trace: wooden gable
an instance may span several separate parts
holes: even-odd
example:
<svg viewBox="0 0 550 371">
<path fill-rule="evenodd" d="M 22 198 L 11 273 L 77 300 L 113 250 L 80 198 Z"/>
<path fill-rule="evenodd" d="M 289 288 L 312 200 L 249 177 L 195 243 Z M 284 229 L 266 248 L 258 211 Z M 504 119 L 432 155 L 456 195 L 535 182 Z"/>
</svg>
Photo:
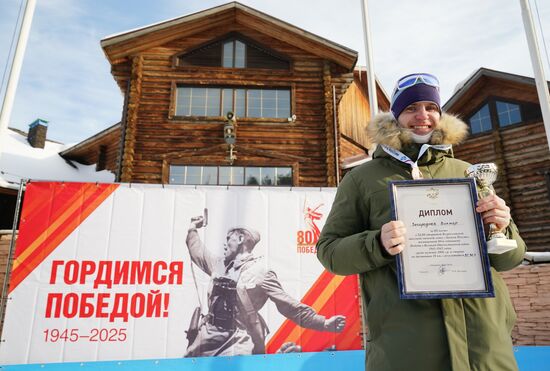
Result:
<svg viewBox="0 0 550 371">
<path fill-rule="evenodd" d="M 165 53 L 172 51 L 176 54 L 189 52 L 201 44 L 208 43 L 231 32 L 238 32 L 252 40 L 257 40 L 259 45 L 268 45 L 272 46 L 272 42 L 283 47 L 282 54 L 286 54 L 284 48 L 290 46 L 299 53 L 306 53 L 331 62 L 341 66 L 348 71 L 352 70 L 357 60 L 357 52 L 325 39 L 261 12 L 236 2 L 227 4 L 196 13 L 124 33 L 108 37 L 102 40 L 101 44 L 108 59 L 112 66 L 112 73 L 122 90 L 126 90 L 126 82 L 130 76 L 130 61 L 134 56 L 147 52 Z M 170 50 L 172 45 L 178 45 L 180 50 Z M 271 40 L 267 44 L 262 40 Z"/>
</svg>

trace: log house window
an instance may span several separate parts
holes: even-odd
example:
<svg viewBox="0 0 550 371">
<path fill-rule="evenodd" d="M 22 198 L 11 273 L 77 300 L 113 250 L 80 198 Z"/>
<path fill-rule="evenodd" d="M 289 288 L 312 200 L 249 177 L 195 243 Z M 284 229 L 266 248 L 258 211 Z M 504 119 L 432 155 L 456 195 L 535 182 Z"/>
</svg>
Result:
<svg viewBox="0 0 550 371">
<path fill-rule="evenodd" d="M 520 106 L 516 104 L 509 103 L 498 101 L 496 101 L 496 107 L 498 116 L 498 120 L 500 127 L 504 127 L 518 123 L 522 121 L 520 110 Z"/>
<path fill-rule="evenodd" d="M 475 134 L 491 130 L 492 128 L 491 117 L 488 103 L 487 105 L 486 103 L 482 108 L 473 115 L 469 120 L 471 133 Z"/>
<path fill-rule="evenodd" d="M 262 118 L 287 118 L 291 116 L 290 109 L 291 102 L 290 89 L 273 89 L 239 88 L 199 87 L 177 86 L 176 109 L 176 116 L 205 116 L 214 117 L 223 116 L 229 111 L 233 111 L 239 117 Z"/>
<path fill-rule="evenodd" d="M 535 119 L 538 117 L 532 108 L 532 105 L 527 103 L 517 104 L 494 99 L 487 102 L 476 112 L 468 119 L 471 134 L 477 134 L 491 131 L 495 128 L 502 128 L 523 122 L 525 113 L 528 116 L 532 116 L 531 119 Z"/>
<path fill-rule="evenodd" d="M 182 66 L 219 67 L 228 68 L 248 68 L 265 69 L 286 70 L 290 70 L 290 62 L 284 57 L 275 52 L 254 43 L 241 36 L 233 36 L 202 46 L 183 55 L 177 56 L 177 65 Z"/>
<path fill-rule="evenodd" d="M 246 59 L 245 55 L 246 51 L 246 45 L 242 42 L 238 40 L 231 40 L 223 44 L 222 63 L 222 67 L 235 68 L 244 68 Z"/>
<path fill-rule="evenodd" d="M 173 184 L 196 185 L 223 185 L 272 186 L 292 186 L 292 167 L 250 167 L 228 166 L 202 166 L 170 165 L 169 183 Z"/>
<path fill-rule="evenodd" d="M 183 116 L 221 116 L 220 105 L 221 102 L 220 97 L 221 88 L 185 87 L 177 89 L 177 98 L 176 115 Z"/>
</svg>

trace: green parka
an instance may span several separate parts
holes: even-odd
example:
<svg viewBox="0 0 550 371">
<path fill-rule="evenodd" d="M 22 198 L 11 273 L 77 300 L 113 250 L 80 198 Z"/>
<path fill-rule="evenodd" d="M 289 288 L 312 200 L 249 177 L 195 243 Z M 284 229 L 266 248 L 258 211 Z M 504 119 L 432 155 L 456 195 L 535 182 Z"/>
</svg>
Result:
<svg viewBox="0 0 550 371">
<path fill-rule="evenodd" d="M 480 370 L 517 370 L 510 334 L 516 318 L 507 288 L 498 271 L 509 270 L 521 263 L 526 247 L 513 222 L 504 233 L 518 242 L 518 248 L 500 255 L 489 255 L 495 294 L 494 298 L 410 300 L 400 299 L 397 283 L 395 258 L 384 253 L 380 240 L 380 228 L 390 220 L 390 198 L 387 183 L 391 180 L 412 179 L 410 166 L 391 157 L 379 146 L 370 161 L 354 169 L 344 177 L 338 189 L 332 208 L 317 244 L 317 257 L 330 272 L 341 275 L 359 274 L 366 318 L 369 331 L 366 357 L 367 371 L 394 370 L 453 371 Z M 400 128 L 391 113 L 379 114 L 369 127 L 370 134 L 378 144 L 386 144 L 407 154 L 413 161 L 417 159 L 420 146 L 412 143 L 409 130 Z M 451 150 L 444 152 L 430 148 L 418 162 L 423 178 L 461 178 L 469 164 L 453 158 Z M 466 124 L 454 117 L 444 113 L 429 143 L 434 144 L 458 144 L 467 134 Z"/>
</svg>

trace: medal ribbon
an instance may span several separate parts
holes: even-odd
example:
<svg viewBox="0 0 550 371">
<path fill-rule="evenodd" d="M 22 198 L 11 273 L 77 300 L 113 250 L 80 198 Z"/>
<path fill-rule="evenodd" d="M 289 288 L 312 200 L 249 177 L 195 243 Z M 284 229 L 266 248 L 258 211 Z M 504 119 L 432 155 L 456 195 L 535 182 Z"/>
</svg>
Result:
<svg viewBox="0 0 550 371">
<path fill-rule="evenodd" d="M 434 148 L 435 150 L 446 151 L 453 147 L 450 145 L 437 145 L 423 144 L 419 152 L 418 158 L 416 162 L 413 162 L 408 156 L 397 150 L 393 148 L 386 145 L 382 144 L 382 148 L 385 152 L 399 161 L 407 164 L 411 166 L 411 172 L 413 179 L 423 179 L 422 173 L 420 171 L 418 165 L 418 161 L 426 151 L 430 148 Z"/>
</svg>

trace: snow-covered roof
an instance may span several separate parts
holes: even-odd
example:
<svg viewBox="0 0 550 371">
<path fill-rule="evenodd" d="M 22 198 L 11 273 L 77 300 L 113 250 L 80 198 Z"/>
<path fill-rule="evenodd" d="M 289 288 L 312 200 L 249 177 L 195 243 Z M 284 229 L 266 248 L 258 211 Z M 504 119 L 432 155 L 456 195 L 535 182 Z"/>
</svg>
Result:
<svg viewBox="0 0 550 371">
<path fill-rule="evenodd" d="M 28 143 L 26 136 L 16 130 L 8 129 L 1 140 L 0 148 L 2 152 L 0 156 L 0 187 L 18 189 L 21 179 L 60 181 L 93 182 L 114 182 L 115 178 L 114 174 L 106 170 L 95 172 L 95 165 L 84 165 L 64 159 L 58 154 L 69 146 L 47 140 L 44 149 L 34 148 Z"/>
</svg>

